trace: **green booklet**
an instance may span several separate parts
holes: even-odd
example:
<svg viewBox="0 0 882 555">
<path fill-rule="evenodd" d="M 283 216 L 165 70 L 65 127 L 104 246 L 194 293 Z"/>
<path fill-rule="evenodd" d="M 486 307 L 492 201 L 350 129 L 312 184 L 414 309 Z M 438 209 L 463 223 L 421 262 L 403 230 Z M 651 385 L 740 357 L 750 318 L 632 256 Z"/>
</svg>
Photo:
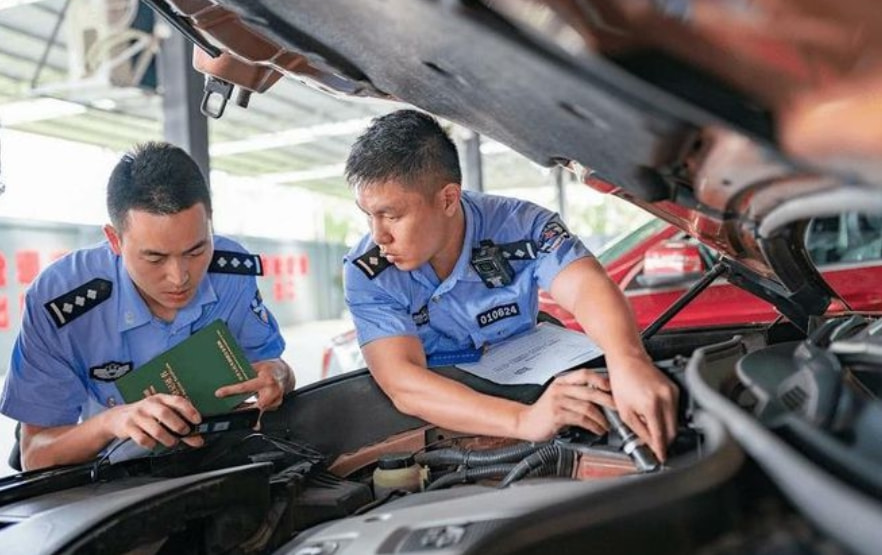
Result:
<svg viewBox="0 0 882 555">
<path fill-rule="evenodd" d="M 230 412 L 252 394 L 240 394 L 218 399 L 214 391 L 223 386 L 245 381 L 256 377 L 256 373 L 223 320 L 216 320 L 179 344 L 118 379 L 116 384 L 126 403 L 136 402 L 152 394 L 165 393 L 180 395 L 187 397 L 203 417 Z"/>
</svg>

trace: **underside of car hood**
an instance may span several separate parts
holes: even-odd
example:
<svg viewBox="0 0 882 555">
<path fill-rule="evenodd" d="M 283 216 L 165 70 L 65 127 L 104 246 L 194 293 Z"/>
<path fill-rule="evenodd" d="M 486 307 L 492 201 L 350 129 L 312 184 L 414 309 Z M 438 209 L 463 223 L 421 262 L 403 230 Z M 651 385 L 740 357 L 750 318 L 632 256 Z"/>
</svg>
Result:
<svg viewBox="0 0 882 555">
<path fill-rule="evenodd" d="M 815 269 L 802 243 L 806 219 L 849 211 L 882 212 L 879 187 L 882 111 L 874 108 L 881 88 L 882 15 L 871 1 L 846 0 L 833 4 L 812 0 L 704 3 L 684 1 L 624 2 L 550 0 L 420 1 L 349 2 L 330 0 L 291 3 L 281 0 L 243 1 L 171 0 L 148 2 L 199 45 L 194 62 L 198 70 L 251 92 L 261 92 L 286 73 L 331 93 L 401 100 L 498 140 L 540 164 L 567 166 L 594 188 L 623 197 L 685 230 L 725 255 L 741 281 L 772 303 L 802 307 L 807 315 L 823 313 L 833 295 Z"/>
</svg>

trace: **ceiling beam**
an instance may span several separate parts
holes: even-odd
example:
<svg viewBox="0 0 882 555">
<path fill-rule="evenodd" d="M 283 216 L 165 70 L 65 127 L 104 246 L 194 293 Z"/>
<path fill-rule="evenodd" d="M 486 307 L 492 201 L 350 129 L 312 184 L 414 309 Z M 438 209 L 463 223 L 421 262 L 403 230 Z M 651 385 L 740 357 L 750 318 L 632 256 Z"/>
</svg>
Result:
<svg viewBox="0 0 882 555">
<path fill-rule="evenodd" d="M 211 146 L 210 150 L 211 156 L 227 156 L 303 144 L 313 142 L 323 138 L 330 137 L 356 135 L 367 127 L 371 123 L 372 117 L 366 117 L 290 129 L 277 132 L 255 135 L 245 139 L 220 143 Z"/>
<path fill-rule="evenodd" d="M 7 9 L 14 8 L 25 5 L 33 4 L 43 1 L 41 0 L 0 0 L 0 11 Z"/>
<path fill-rule="evenodd" d="M 262 174 L 258 176 L 260 179 L 279 184 L 289 184 L 338 177 L 342 177 L 345 169 L 345 164 L 339 163 L 322 166 L 317 166 L 309 169 L 284 172 Z"/>
</svg>

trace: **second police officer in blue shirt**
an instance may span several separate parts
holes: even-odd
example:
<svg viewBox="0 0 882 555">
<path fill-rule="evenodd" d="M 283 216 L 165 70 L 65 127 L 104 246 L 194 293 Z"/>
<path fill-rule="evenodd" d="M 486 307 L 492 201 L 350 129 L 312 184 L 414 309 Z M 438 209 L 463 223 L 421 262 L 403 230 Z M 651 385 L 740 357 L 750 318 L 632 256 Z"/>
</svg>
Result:
<svg viewBox="0 0 882 555">
<path fill-rule="evenodd" d="M 401 110 L 376 119 L 354 144 L 346 165 L 346 175 L 361 210 L 367 215 L 371 231 L 346 257 L 344 272 L 346 299 L 357 328 L 358 339 L 371 374 L 400 411 L 455 431 L 539 441 L 549 439 L 563 426 L 576 425 L 602 434 L 608 425 L 598 404 L 616 408 L 625 422 L 664 460 L 666 446 L 676 434 L 677 389 L 651 362 L 642 345 L 627 301 L 593 256 L 554 213 L 528 202 L 461 190 L 461 176 L 456 147 L 432 117 L 413 110 Z M 427 369 L 427 355 L 479 348 L 527 330 L 536 324 L 539 286 L 547 290 L 562 307 L 574 314 L 580 325 L 605 353 L 610 379 L 585 369 L 557 377 L 533 405 L 482 394 Z"/>
<path fill-rule="evenodd" d="M 9 372 L 0 399 L 0 412 L 21 423 L 22 464 L 28 469 L 86 461 L 96 456 L 114 439 L 129 439 L 143 448 L 177 444 L 176 434 L 187 434 L 202 417 L 185 397 L 157 394 L 132 404 L 123 404 L 114 381 L 218 318 L 224 320 L 258 373 L 255 379 L 218 389 L 217 396 L 256 392 L 259 408 L 278 408 L 285 393 L 294 388 L 294 376 L 289 366 L 280 358 L 285 344 L 275 319 L 262 303 L 255 276 L 260 273 L 260 260 L 230 239 L 214 235 L 211 228 L 212 208 L 209 190 L 196 163 L 182 150 L 167 143 L 145 143 L 121 158 L 108 181 L 107 201 L 111 225 L 105 226 L 107 242 L 68 254 L 44 270 L 28 291 L 21 331 L 14 346 Z M 192 446 L 202 445 L 202 438 L 192 435 L 181 440 Z"/>
</svg>

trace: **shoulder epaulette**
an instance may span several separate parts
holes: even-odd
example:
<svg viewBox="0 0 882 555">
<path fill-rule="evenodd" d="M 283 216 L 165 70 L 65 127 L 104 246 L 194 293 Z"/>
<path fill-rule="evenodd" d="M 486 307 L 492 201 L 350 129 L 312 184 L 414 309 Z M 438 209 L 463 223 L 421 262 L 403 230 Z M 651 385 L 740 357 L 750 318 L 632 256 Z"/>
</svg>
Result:
<svg viewBox="0 0 882 555">
<path fill-rule="evenodd" d="M 387 268 L 392 265 L 381 253 L 379 246 L 375 246 L 362 255 L 351 262 L 357 267 L 371 280 L 377 277 L 383 271 Z"/>
<path fill-rule="evenodd" d="M 86 313 L 108 299 L 112 293 L 113 284 L 108 280 L 96 278 L 48 302 L 44 305 L 58 328 L 60 328 Z"/>
<path fill-rule="evenodd" d="M 220 273 L 261 276 L 263 275 L 263 267 L 259 255 L 232 251 L 215 250 L 212 260 L 207 271 L 214 273 Z"/>
</svg>

